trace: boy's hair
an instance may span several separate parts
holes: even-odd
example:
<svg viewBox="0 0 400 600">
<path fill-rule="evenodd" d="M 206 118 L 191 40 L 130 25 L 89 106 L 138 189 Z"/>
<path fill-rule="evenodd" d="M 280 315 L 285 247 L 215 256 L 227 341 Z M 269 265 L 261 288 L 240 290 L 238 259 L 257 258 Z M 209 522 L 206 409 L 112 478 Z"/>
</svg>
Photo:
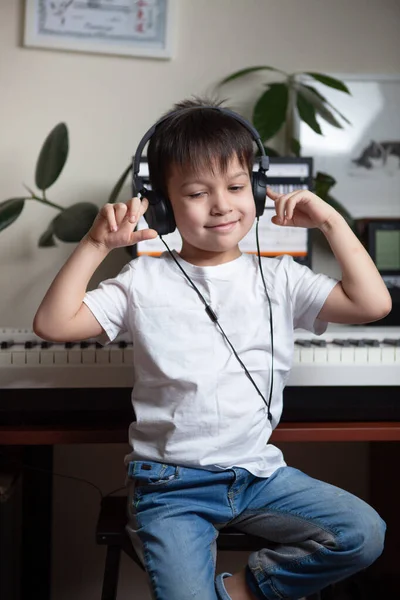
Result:
<svg viewBox="0 0 400 600">
<path fill-rule="evenodd" d="M 194 97 L 175 104 L 172 110 L 168 112 L 171 116 L 157 126 L 156 130 L 149 142 L 147 153 L 150 183 L 153 188 L 168 198 L 167 183 L 172 165 L 196 173 L 203 169 L 208 169 L 212 171 L 217 167 L 225 174 L 230 160 L 236 156 L 243 168 L 247 168 L 250 176 L 252 172 L 254 159 L 253 137 L 249 131 L 238 121 L 232 117 L 210 107 L 221 107 L 221 102 Z"/>
</svg>

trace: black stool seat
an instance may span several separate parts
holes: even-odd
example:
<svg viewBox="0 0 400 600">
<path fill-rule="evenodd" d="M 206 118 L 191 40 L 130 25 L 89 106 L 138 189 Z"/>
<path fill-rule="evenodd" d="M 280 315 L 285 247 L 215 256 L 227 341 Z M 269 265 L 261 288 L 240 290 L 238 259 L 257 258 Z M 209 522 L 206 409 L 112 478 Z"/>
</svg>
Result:
<svg viewBox="0 0 400 600">
<path fill-rule="evenodd" d="M 133 547 L 125 528 L 127 521 L 127 496 L 109 496 L 103 498 L 96 528 L 96 544 L 107 546 L 107 551 L 101 600 L 116 600 L 118 583 L 119 568 L 121 551 L 123 551 L 143 570 L 143 566 Z M 265 546 L 265 539 L 244 533 L 232 527 L 228 526 L 221 530 L 217 539 L 217 550 L 242 551 L 255 551 Z M 308 598 L 319 599 L 320 595 L 318 594 Z"/>
</svg>

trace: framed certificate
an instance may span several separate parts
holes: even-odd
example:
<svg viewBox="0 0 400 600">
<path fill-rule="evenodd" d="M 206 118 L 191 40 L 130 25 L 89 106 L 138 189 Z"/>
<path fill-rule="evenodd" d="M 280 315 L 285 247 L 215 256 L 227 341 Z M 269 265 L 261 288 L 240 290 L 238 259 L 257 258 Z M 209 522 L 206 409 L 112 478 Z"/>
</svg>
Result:
<svg viewBox="0 0 400 600">
<path fill-rule="evenodd" d="M 24 46 L 84 52 L 168 59 L 172 57 L 172 29 L 175 0 L 114 0 L 25 0 L 25 13 Z"/>
</svg>

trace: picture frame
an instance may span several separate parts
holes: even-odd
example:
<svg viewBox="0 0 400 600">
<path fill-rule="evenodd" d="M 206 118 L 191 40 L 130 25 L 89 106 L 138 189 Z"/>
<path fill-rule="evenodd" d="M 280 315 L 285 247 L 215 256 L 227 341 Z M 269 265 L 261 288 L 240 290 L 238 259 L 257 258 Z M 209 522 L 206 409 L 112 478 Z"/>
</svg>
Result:
<svg viewBox="0 0 400 600">
<path fill-rule="evenodd" d="M 315 133 L 304 122 L 299 125 L 299 138 L 302 154 L 313 157 L 315 174 L 320 171 L 331 175 L 336 181 L 329 194 L 347 208 L 353 218 L 360 219 L 374 217 L 385 218 L 400 217 L 400 74 L 344 74 L 330 73 L 329 75 L 343 81 L 350 91 L 350 95 L 324 85 L 310 78 L 304 80 L 307 85 L 311 85 L 331 103 L 330 110 L 336 115 L 332 106 L 347 118 L 351 124 L 345 123 L 339 118 L 344 128 L 339 129 L 325 122 L 321 122 L 322 136 Z"/>
<path fill-rule="evenodd" d="M 25 16 L 23 46 L 28 47 L 135 57 L 144 57 L 160 59 L 171 59 L 173 55 L 173 29 L 175 16 L 176 0 L 121 0 L 117 3 L 111 3 L 106 0 L 25 0 Z"/>
</svg>

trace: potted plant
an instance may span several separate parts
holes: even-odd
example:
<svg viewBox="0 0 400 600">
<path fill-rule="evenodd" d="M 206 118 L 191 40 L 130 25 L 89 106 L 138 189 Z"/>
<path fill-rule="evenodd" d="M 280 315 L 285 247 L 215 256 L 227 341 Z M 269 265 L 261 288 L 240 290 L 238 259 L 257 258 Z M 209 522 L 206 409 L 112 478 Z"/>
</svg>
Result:
<svg viewBox="0 0 400 600">
<path fill-rule="evenodd" d="M 267 153 L 271 156 L 280 156 L 276 150 L 267 145 L 267 142 L 277 135 L 281 135 L 283 142 L 283 156 L 301 156 L 301 146 L 298 137 L 298 124 L 302 121 L 308 125 L 316 134 L 323 135 L 319 118 L 337 128 L 343 128 L 343 123 L 350 124 L 347 118 L 342 114 L 311 84 L 313 80 L 344 93 L 350 94 L 348 88 L 342 81 L 327 75 L 313 72 L 291 73 L 269 66 L 254 66 L 237 71 L 229 75 L 217 84 L 217 91 L 229 83 L 239 79 L 246 78 L 257 72 L 266 71 L 269 75 L 273 73 L 278 75 L 278 81 L 272 81 L 268 78 L 265 84 L 266 90 L 261 93 L 256 100 L 253 108 L 251 120 L 259 133 Z M 355 229 L 355 222 L 348 210 L 329 193 L 336 182 L 331 175 L 318 171 L 314 178 L 314 192 L 335 208 L 346 220 L 351 227 Z"/>
</svg>

